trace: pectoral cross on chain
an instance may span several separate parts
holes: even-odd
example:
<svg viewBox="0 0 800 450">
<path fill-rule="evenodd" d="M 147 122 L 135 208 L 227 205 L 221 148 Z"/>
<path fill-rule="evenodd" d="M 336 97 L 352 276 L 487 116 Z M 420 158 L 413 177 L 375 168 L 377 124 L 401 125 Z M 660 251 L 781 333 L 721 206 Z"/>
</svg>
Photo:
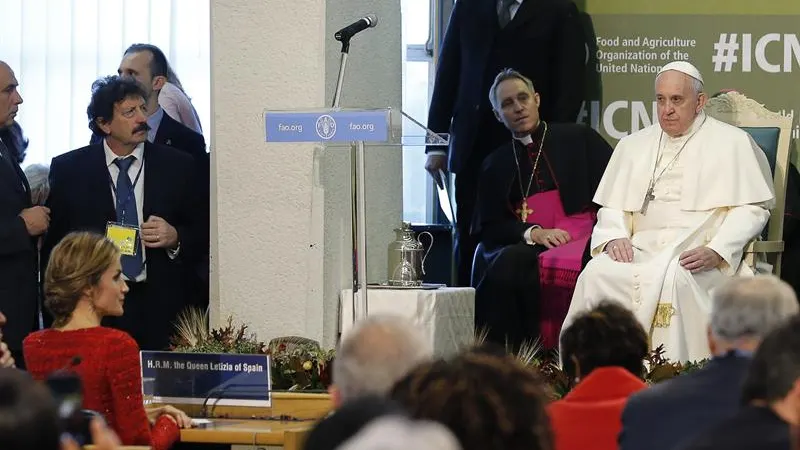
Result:
<svg viewBox="0 0 800 450">
<path fill-rule="evenodd" d="M 515 211 L 520 217 L 523 222 L 526 222 L 527 218 L 530 214 L 534 212 L 534 210 L 530 209 L 528 209 L 527 201 L 523 201 L 522 206 Z"/>
<path fill-rule="evenodd" d="M 647 192 L 646 192 L 643 204 L 641 209 L 640 212 L 642 215 L 646 215 L 646 214 L 650 201 L 655 200 L 654 191 L 654 186 L 651 184 L 648 188 Z"/>
</svg>

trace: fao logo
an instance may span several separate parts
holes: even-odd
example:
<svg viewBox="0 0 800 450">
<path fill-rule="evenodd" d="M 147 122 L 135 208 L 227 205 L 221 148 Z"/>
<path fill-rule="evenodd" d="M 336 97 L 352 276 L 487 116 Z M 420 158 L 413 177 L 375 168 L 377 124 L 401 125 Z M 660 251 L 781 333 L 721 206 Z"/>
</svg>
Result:
<svg viewBox="0 0 800 450">
<path fill-rule="evenodd" d="M 317 119 L 316 124 L 316 131 L 319 137 L 326 140 L 331 139 L 335 135 L 336 131 L 336 123 L 333 117 L 329 115 L 322 115 Z"/>
</svg>

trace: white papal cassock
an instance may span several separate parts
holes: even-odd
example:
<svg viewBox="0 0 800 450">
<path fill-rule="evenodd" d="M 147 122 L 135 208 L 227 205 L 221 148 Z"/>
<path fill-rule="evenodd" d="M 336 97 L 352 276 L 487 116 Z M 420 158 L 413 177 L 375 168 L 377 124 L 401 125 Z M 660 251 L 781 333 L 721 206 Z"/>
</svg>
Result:
<svg viewBox="0 0 800 450">
<path fill-rule="evenodd" d="M 674 361 L 691 361 L 706 358 L 709 354 L 706 337 L 711 291 L 729 276 L 753 274 L 748 265 L 741 264 L 744 247 L 762 231 L 769 217 L 769 210 L 774 204 L 773 184 L 768 162 L 763 152 L 746 132 L 701 113 L 684 136 L 670 139 L 657 123 L 622 139 L 615 150 L 593 200 L 601 206 L 590 244 L 593 258 L 580 275 L 562 330 L 569 326 L 577 313 L 589 309 L 603 299 L 618 301 L 632 310 L 646 331 L 650 332 L 652 349 L 663 343 L 667 357 Z M 724 260 L 718 268 L 694 274 L 679 266 L 680 253 L 704 245 L 716 251 Z M 615 262 L 603 251 L 609 240 L 631 238 L 635 256 L 632 263 Z M 650 181 L 663 171 L 663 175 L 654 185 L 654 200 L 650 201 L 645 214 L 640 213 Z"/>
</svg>

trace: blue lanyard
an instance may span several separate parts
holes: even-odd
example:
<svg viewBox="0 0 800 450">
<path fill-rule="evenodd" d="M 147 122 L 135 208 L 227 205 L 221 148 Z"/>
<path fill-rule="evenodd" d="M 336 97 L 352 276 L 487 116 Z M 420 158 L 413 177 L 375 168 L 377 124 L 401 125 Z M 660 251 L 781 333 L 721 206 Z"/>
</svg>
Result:
<svg viewBox="0 0 800 450">
<path fill-rule="evenodd" d="M 122 205 L 126 205 L 130 200 L 134 193 L 135 188 L 138 182 L 144 166 L 144 160 L 142 157 L 141 165 L 133 182 L 130 191 L 124 201 L 125 202 L 120 203 L 120 200 L 117 194 L 117 189 L 115 185 L 111 176 L 110 172 L 107 171 L 108 176 L 110 184 L 117 202 L 117 206 Z M 124 208 L 122 212 L 122 217 L 117 219 L 124 224 L 125 211 Z M 121 174 L 121 168 L 120 171 Z"/>
</svg>

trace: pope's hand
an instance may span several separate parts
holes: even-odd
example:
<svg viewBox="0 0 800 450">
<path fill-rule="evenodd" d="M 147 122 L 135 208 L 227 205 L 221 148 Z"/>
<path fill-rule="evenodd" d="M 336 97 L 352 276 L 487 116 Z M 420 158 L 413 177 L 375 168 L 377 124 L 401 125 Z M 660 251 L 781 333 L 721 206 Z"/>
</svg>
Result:
<svg viewBox="0 0 800 450">
<path fill-rule="evenodd" d="M 696 273 L 713 269 L 717 267 L 722 261 L 721 256 L 713 250 L 707 247 L 704 246 L 683 252 L 680 256 L 679 262 L 684 269 L 688 270 L 692 273 Z"/>
<path fill-rule="evenodd" d="M 549 229 L 535 228 L 531 230 L 530 235 L 532 241 L 537 244 L 542 245 L 549 249 L 568 243 L 571 239 L 569 233 L 561 229 Z"/>
<path fill-rule="evenodd" d="M 629 238 L 620 238 L 608 242 L 605 248 L 605 251 L 613 261 L 629 263 L 633 261 L 633 249 L 631 241 Z"/>
</svg>

